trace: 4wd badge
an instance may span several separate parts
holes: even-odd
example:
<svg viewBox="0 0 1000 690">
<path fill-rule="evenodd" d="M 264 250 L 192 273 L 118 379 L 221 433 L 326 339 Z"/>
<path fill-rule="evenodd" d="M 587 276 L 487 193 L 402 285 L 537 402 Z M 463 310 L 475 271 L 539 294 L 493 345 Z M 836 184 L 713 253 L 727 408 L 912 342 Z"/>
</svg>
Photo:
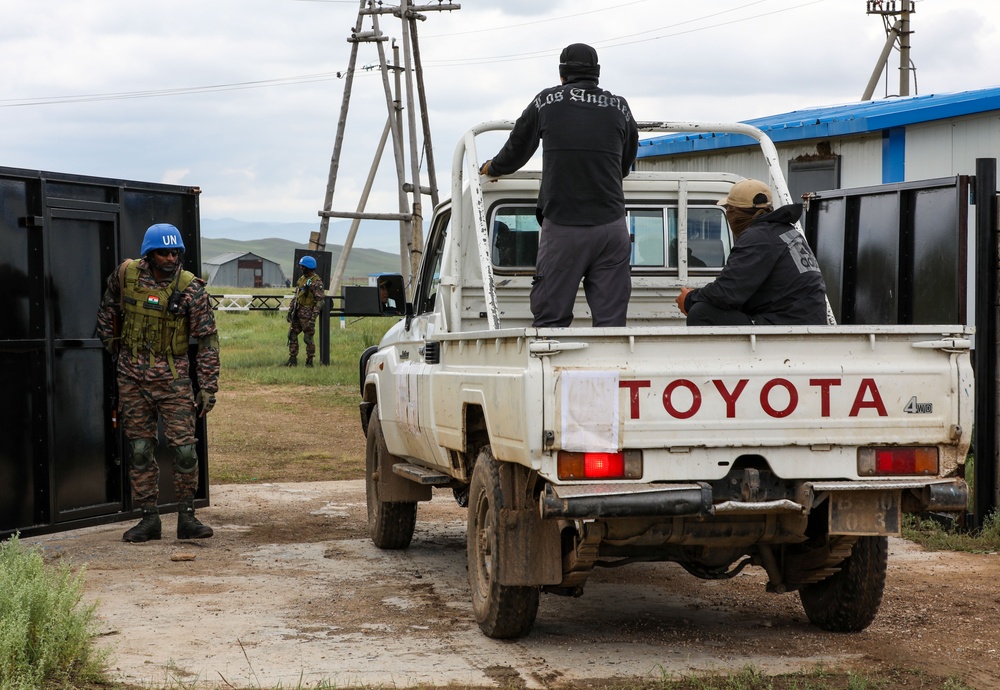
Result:
<svg viewBox="0 0 1000 690">
<path fill-rule="evenodd" d="M 909 414 L 933 414 L 933 403 L 929 402 L 923 403 L 918 401 L 916 396 L 913 396 L 902 410 Z"/>
</svg>

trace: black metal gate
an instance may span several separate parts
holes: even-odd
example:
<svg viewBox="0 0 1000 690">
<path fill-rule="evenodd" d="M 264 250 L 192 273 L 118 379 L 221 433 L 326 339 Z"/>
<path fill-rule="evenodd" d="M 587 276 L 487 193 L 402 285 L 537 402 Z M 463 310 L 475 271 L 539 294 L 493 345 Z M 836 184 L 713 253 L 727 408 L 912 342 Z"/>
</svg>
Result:
<svg viewBox="0 0 1000 690">
<path fill-rule="evenodd" d="M 171 222 L 181 230 L 186 247 L 185 268 L 200 274 L 199 189 L 6 168 L 0 168 L 0 439 L 0 537 L 18 531 L 24 535 L 72 528 L 135 517 L 139 512 L 131 506 L 122 435 L 113 423 L 113 365 L 95 334 L 96 314 L 106 278 L 124 258 L 137 256 L 146 227 L 156 222 Z M 172 458 L 161 441 L 157 457 L 161 470 L 161 503 L 166 510 L 176 506 L 172 486 Z M 199 419 L 200 488 L 196 505 L 207 505 L 208 493 L 205 423 Z"/>
<path fill-rule="evenodd" d="M 966 304 L 968 268 L 967 248 L 970 177 L 959 177 L 820 192 L 810 195 L 805 220 L 806 234 L 822 268 L 830 302 L 839 324 L 968 324 Z"/>
<path fill-rule="evenodd" d="M 998 410 L 997 360 L 998 356 L 997 313 L 1000 302 L 997 293 L 997 215 L 996 160 L 977 160 L 977 175 L 822 192 L 809 195 L 805 221 L 805 232 L 822 268 L 831 306 L 840 324 L 967 324 L 976 326 L 974 365 L 976 374 L 975 451 L 975 521 L 977 525 L 997 507 L 997 470 L 1000 448 L 997 426 Z M 970 206 L 975 210 L 975 265 L 970 264 L 969 245 Z M 970 313 L 969 284 L 975 285 L 975 311 Z"/>
</svg>

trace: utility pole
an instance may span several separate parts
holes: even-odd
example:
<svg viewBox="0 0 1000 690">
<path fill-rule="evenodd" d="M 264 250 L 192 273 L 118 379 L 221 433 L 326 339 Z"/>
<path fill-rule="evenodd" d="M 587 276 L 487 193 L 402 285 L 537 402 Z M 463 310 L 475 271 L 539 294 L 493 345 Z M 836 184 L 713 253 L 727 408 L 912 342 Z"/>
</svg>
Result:
<svg viewBox="0 0 1000 690">
<path fill-rule="evenodd" d="M 440 0 L 434 5 L 415 6 L 408 0 L 400 0 L 399 6 L 389 6 L 375 0 L 359 0 L 358 16 L 348 41 L 352 45 L 323 207 L 319 212 L 320 230 L 311 234 L 309 248 L 315 250 L 325 250 L 330 218 L 352 218 L 351 227 L 328 290 L 329 295 L 338 294 L 348 258 L 361 220 L 398 220 L 400 224 L 400 244 L 401 272 L 410 292 L 415 280 L 423 248 L 422 217 L 422 195 L 431 196 L 433 206 L 438 203 L 438 195 L 416 25 L 427 18 L 422 12 L 460 10 L 461 5 Z M 360 201 L 353 211 L 334 211 L 335 192 L 359 46 L 364 43 L 374 43 L 378 54 L 378 62 L 387 110 L 387 117 Z M 391 138 L 396 171 L 398 208 L 397 212 L 375 213 L 365 211 L 370 192 L 386 143 Z M 384 45 L 389 39 L 380 28 L 379 17 L 383 15 L 393 15 L 401 20 L 403 41 L 403 67 L 399 63 L 399 50 L 393 41 L 393 64 L 388 63 Z M 418 145 L 417 134 L 415 96 L 421 110 L 423 143 Z M 429 186 L 422 185 L 420 178 L 421 151 L 425 154 Z M 371 21 L 371 30 L 362 30 L 366 19 Z M 390 71 L 395 76 L 391 84 Z M 405 180 L 408 171 L 411 181 Z M 404 109 L 408 112 L 404 123 Z"/>
<path fill-rule="evenodd" d="M 915 11 L 915 0 L 867 0 L 866 14 L 881 15 L 886 29 L 886 41 L 861 100 L 866 101 L 871 99 L 879 79 L 887 65 L 890 52 L 897 44 L 900 52 L 899 75 L 899 96 L 910 96 L 910 74 L 912 70 L 910 62 L 910 35 L 913 33 L 910 28 L 910 17 Z M 894 21 L 890 26 L 890 18 Z"/>
</svg>

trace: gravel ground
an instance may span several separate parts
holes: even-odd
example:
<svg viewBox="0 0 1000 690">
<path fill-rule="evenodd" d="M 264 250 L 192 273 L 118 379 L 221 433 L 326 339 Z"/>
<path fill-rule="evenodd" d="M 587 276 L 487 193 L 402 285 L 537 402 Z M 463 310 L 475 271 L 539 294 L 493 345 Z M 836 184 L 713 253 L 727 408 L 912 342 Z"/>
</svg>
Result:
<svg viewBox="0 0 1000 690">
<path fill-rule="evenodd" d="M 381 552 L 367 539 L 364 487 L 361 481 L 212 486 L 212 506 L 198 516 L 217 530 L 214 539 L 182 542 L 173 538 L 175 516 L 165 515 L 163 541 L 129 545 L 119 540 L 127 524 L 109 525 L 22 540 L 43 545 L 49 555 L 86 567 L 86 599 L 97 601 L 101 644 L 111 650 L 113 672 L 128 683 L 248 687 L 305 687 L 323 682 L 335 685 L 443 686 L 450 683 L 519 688 L 544 688 L 608 678 L 659 678 L 704 671 L 738 670 L 749 663 L 769 674 L 813 668 L 907 668 L 939 677 L 957 676 L 973 688 L 1000 688 L 1000 556 L 925 551 L 903 540 L 891 539 L 888 584 L 880 614 L 866 632 L 847 635 L 826 633 L 810 626 L 795 595 L 766 594 L 764 571 L 751 567 L 731 581 L 699 581 L 673 564 L 640 564 L 616 570 L 597 570 L 580 599 L 544 595 L 532 635 L 507 643 L 483 637 L 472 616 L 465 563 L 465 514 L 444 491 L 420 506 L 414 543 L 404 552 Z"/>
</svg>

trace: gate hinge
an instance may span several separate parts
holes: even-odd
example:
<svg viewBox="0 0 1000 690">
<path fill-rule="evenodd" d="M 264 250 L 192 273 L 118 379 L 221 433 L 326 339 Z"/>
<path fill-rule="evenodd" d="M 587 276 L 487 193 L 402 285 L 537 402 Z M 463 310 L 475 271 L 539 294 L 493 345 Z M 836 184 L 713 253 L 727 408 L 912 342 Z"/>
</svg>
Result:
<svg viewBox="0 0 1000 690">
<path fill-rule="evenodd" d="M 19 218 L 19 225 L 22 227 L 39 228 L 44 226 L 44 216 L 27 216 L 25 217 Z"/>
</svg>

